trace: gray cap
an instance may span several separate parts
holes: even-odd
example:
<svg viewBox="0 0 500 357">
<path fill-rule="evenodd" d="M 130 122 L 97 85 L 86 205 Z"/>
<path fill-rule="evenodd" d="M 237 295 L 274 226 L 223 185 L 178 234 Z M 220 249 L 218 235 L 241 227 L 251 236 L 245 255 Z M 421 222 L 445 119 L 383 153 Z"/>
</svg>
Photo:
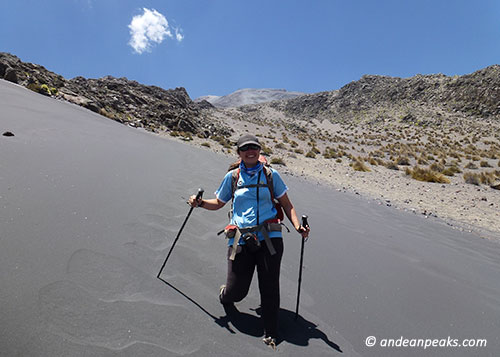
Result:
<svg viewBox="0 0 500 357">
<path fill-rule="evenodd" d="M 238 139 L 237 143 L 237 147 L 238 149 L 245 145 L 249 144 L 253 144 L 258 146 L 261 147 L 257 137 L 253 135 L 249 134 L 246 134 L 244 135 Z"/>
</svg>

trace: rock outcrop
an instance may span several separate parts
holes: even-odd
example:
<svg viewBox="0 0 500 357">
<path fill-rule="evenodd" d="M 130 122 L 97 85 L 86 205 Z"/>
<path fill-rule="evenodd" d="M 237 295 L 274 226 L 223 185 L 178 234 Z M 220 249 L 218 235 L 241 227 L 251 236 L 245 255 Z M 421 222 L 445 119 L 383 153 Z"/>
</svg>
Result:
<svg viewBox="0 0 500 357">
<path fill-rule="evenodd" d="M 54 73 L 39 65 L 23 62 L 15 56 L 5 53 L 0 53 L 0 77 L 22 85 L 39 93 L 66 100 L 122 123 L 156 132 L 164 130 L 177 131 L 195 134 L 205 137 L 216 135 L 230 136 L 231 130 L 222 123 L 214 120 L 205 109 L 213 108 L 208 102 L 194 103 L 184 88 L 170 89 L 166 90 L 155 86 L 147 86 L 125 78 L 116 78 L 109 76 L 98 79 L 89 79 L 78 77 L 67 80 L 60 75 Z"/>
<path fill-rule="evenodd" d="M 340 119 L 351 118 L 361 113 L 369 113 L 372 117 L 376 117 L 375 111 L 394 110 L 404 108 L 411 109 L 417 108 L 434 112 L 437 108 L 446 111 L 460 112 L 468 116 L 479 116 L 483 118 L 500 117 L 500 65 L 494 65 L 467 75 L 450 77 L 441 74 L 433 75 L 418 75 L 408 78 L 401 78 L 384 76 L 366 75 L 359 80 L 350 83 L 338 90 L 307 95 L 281 102 L 274 102 L 270 104 L 274 108 L 282 111 L 291 117 L 308 119 L 315 118 Z M 398 110 L 398 114 L 402 117 L 407 115 Z"/>
</svg>

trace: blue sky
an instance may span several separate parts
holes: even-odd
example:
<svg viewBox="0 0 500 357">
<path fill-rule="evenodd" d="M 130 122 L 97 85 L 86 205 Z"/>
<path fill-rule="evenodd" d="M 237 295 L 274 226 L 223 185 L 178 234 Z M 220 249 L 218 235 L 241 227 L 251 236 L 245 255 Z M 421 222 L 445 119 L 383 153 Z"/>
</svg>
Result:
<svg viewBox="0 0 500 357">
<path fill-rule="evenodd" d="M 461 1 L 439 0 L 254 0 L 250 1 L 228 0 L 17 0 L 2 2 L 0 17 L 0 51 L 13 53 L 25 61 L 40 64 L 66 78 L 81 76 L 95 78 L 112 75 L 166 88 L 185 87 L 192 99 L 207 94 L 224 95 L 241 88 L 279 88 L 310 93 L 336 89 L 367 74 L 407 77 L 417 74 L 443 73 L 449 75 L 463 75 L 500 62 L 500 0 Z"/>
</svg>

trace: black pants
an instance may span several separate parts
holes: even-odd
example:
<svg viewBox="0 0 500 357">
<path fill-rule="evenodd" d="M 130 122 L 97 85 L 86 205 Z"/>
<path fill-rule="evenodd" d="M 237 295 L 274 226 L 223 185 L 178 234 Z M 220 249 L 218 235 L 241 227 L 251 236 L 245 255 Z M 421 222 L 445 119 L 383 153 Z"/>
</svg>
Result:
<svg viewBox="0 0 500 357">
<path fill-rule="evenodd" d="M 232 249 L 230 246 L 228 250 L 228 270 L 226 288 L 221 301 L 225 303 L 238 302 L 245 298 L 249 290 L 255 268 L 257 266 L 258 282 L 261 299 L 262 317 L 264 324 L 264 329 L 266 336 L 277 337 L 278 321 L 278 315 L 280 303 L 280 290 L 279 281 L 281 260 L 283 253 L 283 238 L 272 238 L 271 241 L 276 251 L 276 255 L 271 255 L 265 242 L 261 242 L 261 247 L 256 253 L 250 253 L 243 247 L 242 251 L 237 254 L 234 261 L 229 260 Z"/>
</svg>

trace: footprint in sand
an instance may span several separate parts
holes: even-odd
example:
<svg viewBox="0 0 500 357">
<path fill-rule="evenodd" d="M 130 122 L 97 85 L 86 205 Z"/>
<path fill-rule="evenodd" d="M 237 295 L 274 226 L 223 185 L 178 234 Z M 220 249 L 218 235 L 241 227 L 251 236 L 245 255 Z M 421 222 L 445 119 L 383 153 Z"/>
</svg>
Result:
<svg viewBox="0 0 500 357">
<path fill-rule="evenodd" d="M 146 302 L 136 302 L 118 301 L 110 303 L 103 301 L 71 281 L 60 281 L 46 286 L 39 291 L 39 311 L 47 330 L 75 343 L 104 347 L 113 350 L 122 350 L 139 343 L 145 343 L 160 347 L 173 353 L 185 355 L 197 351 L 206 340 L 202 336 L 193 336 L 187 333 L 193 325 L 197 323 L 188 308 L 174 305 L 157 305 Z"/>
<path fill-rule="evenodd" d="M 165 294 L 165 290 L 158 281 L 154 275 L 149 275 L 142 271 L 118 258 L 86 249 L 82 249 L 75 252 L 71 257 L 67 266 L 67 270 L 69 279 L 76 283 L 100 300 L 109 302 L 118 301 L 144 301 L 156 304 L 178 304 L 182 303 L 181 299 L 170 294 Z"/>
<path fill-rule="evenodd" d="M 200 323 L 187 305 L 185 296 L 177 293 L 157 279 L 155 274 L 149 274 L 115 257 L 82 248 L 75 252 L 69 260 L 67 267 L 68 280 L 59 281 L 43 287 L 39 292 L 40 314 L 49 332 L 77 343 L 120 350 L 136 344 L 149 344 L 158 346 L 172 352 L 183 354 L 195 352 L 206 340 L 203 336 L 186 336 L 185 332 Z M 201 259 L 194 259 L 193 266 L 189 277 L 183 274 L 169 275 L 173 269 L 169 269 L 166 275 L 174 278 L 181 285 L 190 286 L 198 293 L 206 293 L 206 289 L 203 285 L 201 276 L 197 278 L 196 270 L 201 273 L 206 272 L 208 264 Z M 171 262 L 181 268 L 186 257 L 197 254 L 186 247 L 178 247 L 177 254 Z M 155 252 L 160 255 L 165 252 Z"/>
</svg>

